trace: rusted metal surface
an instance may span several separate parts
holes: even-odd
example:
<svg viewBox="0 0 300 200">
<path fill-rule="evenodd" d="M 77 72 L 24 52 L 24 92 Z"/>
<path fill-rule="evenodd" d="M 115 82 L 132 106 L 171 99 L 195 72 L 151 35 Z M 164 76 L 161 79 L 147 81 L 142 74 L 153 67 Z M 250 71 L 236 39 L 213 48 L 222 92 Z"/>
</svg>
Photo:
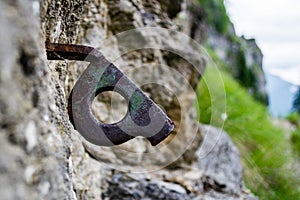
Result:
<svg viewBox="0 0 300 200">
<path fill-rule="evenodd" d="M 46 43 L 47 56 L 49 60 L 62 60 L 66 59 L 91 62 L 90 64 L 77 81 L 72 91 L 68 101 L 68 111 L 70 119 L 73 125 L 85 139 L 94 144 L 104 146 L 111 146 L 123 143 L 137 136 L 142 136 L 147 138 L 151 144 L 155 146 L 166 138 L 174 130 L 174 124 L 162 110 L 148 97 L 130 80 L 113 64 L 106 59 L 103 54 L 92 47 L 78 45 L 60 44 Z M 127 101 L 128 105 L 128 111 L 123 119 L 116 123 L 108 124 L 98 121 L 94 116 L 91 109 L 91 105 L 94 98 L 100 93 L 106 91 L 112 91 L 120 93 Z"/>
</svg>

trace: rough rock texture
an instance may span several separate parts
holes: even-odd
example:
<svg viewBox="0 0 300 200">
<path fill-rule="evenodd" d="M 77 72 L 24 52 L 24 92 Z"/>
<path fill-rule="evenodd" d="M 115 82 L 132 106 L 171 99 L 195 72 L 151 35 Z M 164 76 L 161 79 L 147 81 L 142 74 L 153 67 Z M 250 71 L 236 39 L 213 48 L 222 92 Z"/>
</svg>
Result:
<svg viewBox="0 0 300 200">
<path fill-rule="evenodd" d="M 103 197 L 108 197 L 111 199 L 167 199 L 171 200 L 182 199 L 195 199 L 199 200 L 214 199 L 239 200 L 237 199 L 257 200 L 257 197 L 253 196 L 245 187 L 242 180 L 242 168 L 240 163 L 238 151 L 231 141 L 227 134 L 221 130 L 208 125 L 201 128 L 204 133 L 204 139 L 201 146 L 196 152 L 197 158 L 192 164 L 187 167 L 170 171 L 163 169 L 155 173 L 155 178 L 160 177 L 159 180 L 151 178 L 154 174 L 141 174 L 137 176 L 133 174 L 114 173 L 108 181 L 109 185 L 108 190 L 103 193 Z"/>
<path fill-rule="evenodd" d="M 220 138 L 223 142 L 215 146 L 212 156 L 217 158 L 210 164 L 214 169 L 206 170 L 211 157 L 200 159 L 197 151 L 203 138 L 198 124 L 195 120 L 194 99 L 193 91 L 205 66 L 205 62 L 202 56 L 195 57 L 193 53 L 200 50 L 188 40 L 175 34 L 169 35 L 162 31 L 163 41 L 158 40 L 161 35 L 143 31 L 134 32 L 133 37 L 112 37 L 113 35 L 129 29 L 146 26 L 167 28 L 189 32 L 189 15 L 185 1 L 125 0 L 106 1 L 102 0 L 45 0 L 40 2 L 31 0 L 1 0 L 0 5 L 0 25 L 5 28 L 0 29 L 0 124 L 0 189 L 1 199 L 155 199 L 226 199 L 253 198 L 245 191 L 241 178 L 241 170 L 237 153 L 227 137 Z M 89 44 L 99 49 L 147 92 L 168 114 L 179 125 L 173 135 L 158 147 L 152 147 L 142 138 L 138 138 L 118 147 L 111 148 L 94 146 L 85 141 L 70 123 L 66 109 L 67 99 L 74 84 L 87 64 L 70 61 L 47 61 L 44 49 L 44 41 L 67 43 Z M 94 103 L 96 117 L 105 122 L 110 122 L 123 113 L 117 113 L 115 117 L 109 108 L 109 95 L 99 96 Z M 186 53 L 184 58 L 173 52 L 159 49 L 143 49 L 127 52 L 124 44 L 136 45 L 136 41 L 145 42 L 152 44 L 162 43 L 174 50 Z M 165 65 L 180 72 L 176 74 L 164 70 Z M 124 109 L 121 101 L 116 106 L 117 111 Z M 225 148 L 231 154 L 227 157 L 221 150 Z M 148 78 L 155 83 L 143 84 Z M 216 167 L 225 165 L 224 170 Z M 173 94 L 168 88 L 175 88 Z M 159 149 L 155 154 L 150 152 Z M 118 59 L 114 55 L 122 55 Z M 191 61 L 195 68 L 187 60 Z"/>
<path fill-rule="evenodd" d="M 235 78 L 240 81 L 241 85 L 245 86 L 249 91 L 255 98 L 263 103 L 268 104 L 268 100 L 266 88 L 266 79 L 263 71 L 262 64 L 263 55 L 260 49 L 257 45 L 254 39 L 247 39 L 244 37 L 237 37 L 235 33 L 233 25 L 231 25 L 229 33 L 225 36 L 226 35 L 221 34 L 210 28 L 207 29 L 207 42 L 212 49 L 218 56 L 223 62 L 225 62 Z"/>
<path fill-rule="evenodd" d="M 239 154 L 236 148 L 226 133 L 220 129 L 215 128 L 211 126 L 203 126 L 202 130 L 205 136 L 201 147 L 196 152 L 198 163 L 197 167 L 203 171 L 203 175 L 202 177 L 204 190 L 208 192 L 204 196 L 216 197 L 220 196 L 220 199 L 224 194 L 230 194 L 237 197 L 243 195 L 242 193 L 248 193 L 243 184 L 242 177 L 242 167 L 239 158 Z M 257 199 L 250 195 L 246 198 L 253 199 Z"/>
<path fill-rule="evenodd" d="M 1 152 L 0 157 L 1 179 L 1 199 L 71 199 L 74 197 L 72 180 L 72 172 L 70 156 L 71 151 L 70 127 L 64 113 L 65 102 L 62 97 L 63 93 L 51 72 L 45 62 L 45 57 L 43 49 L 44 42 L 42 38 L 39 34 L 40 30 L 38 8 L 36 8 L 39 4 L 35 1 L 0 1 L 1 17 L 1 26 L 6 28 L 1 28 L 0 35 L 3 36 L 0 43 L 1 54 L 0 93 L 0 102 L 1 107 L 0 122 Z"/>
<path fill-rule="evenodd" d="M 189 30 L 187 31 L 192 38 L 201 43 L 205 43 L 208 48 L 213 51 L 212 56 L 216 55 L 224 64 L 227 69 L 240 84 L 246 88 L 247 88 L 250 94 L 259 101 L 267 105 L 268 103 L 268 97 L 266 89 L 266 79 L 263 72 L 262 63 L 263 55 L 260 49 L 257 45 L 255 39 L 246 39 L 244 36 L 240 37 L 236 35 L 234 26 L 230 21 L 230 19 L 223 19 L 217 14 L 214 22 L 208 22 L 213 15 L 209 16 L 211 12 L 220 13 L 224 12 L 220 5 L 224 3 L 223 1 L 213 2 L 210 5 L 206 3 L 199 6 L 199 2 L 192 0 L 190 5 L 188 8 L 191 16 Z M 225 30 L 219 30 L 217 23 L 221 23 Z M 206 4 L 211 7 L 205 7 Z"/>
</svg>

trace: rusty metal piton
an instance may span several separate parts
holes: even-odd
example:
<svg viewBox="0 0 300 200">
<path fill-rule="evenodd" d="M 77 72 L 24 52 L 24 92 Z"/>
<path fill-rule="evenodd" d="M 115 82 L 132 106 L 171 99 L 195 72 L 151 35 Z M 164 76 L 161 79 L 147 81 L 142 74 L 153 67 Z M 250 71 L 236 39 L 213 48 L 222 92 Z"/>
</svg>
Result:
<svg viewBox="0 0 300 200">
<path fill-rule="evenodd" d="M 137 136 L 144 136 L 154 146 L 158 144 L 171 134 L 175 125 L 167 115 L 163 112 L 161 108 L 157 105 L 147 96 L 111 62 L 107 60 L 101 52 L 92 47 L 80 45 L 52 43 L 46 43 L 46 51 L 48 60 L 68 60 L 85 61 L 90 63 L 81 75 L 75 84 L 68 99 L 68 112 L 70 120 L 77 131 L 88 141 L 96 145 L 103 146 L 114 146 L 125 142 Z M 93 99 L 99 94 L 106 91 L 113 91 L 119 93 L 126 99 L 128 107 L 128 111 L 123 119 L 118 122 L 111 124 L 107 124 L 100 121 L 93 115 L 91 107 Z"/>
</svg>

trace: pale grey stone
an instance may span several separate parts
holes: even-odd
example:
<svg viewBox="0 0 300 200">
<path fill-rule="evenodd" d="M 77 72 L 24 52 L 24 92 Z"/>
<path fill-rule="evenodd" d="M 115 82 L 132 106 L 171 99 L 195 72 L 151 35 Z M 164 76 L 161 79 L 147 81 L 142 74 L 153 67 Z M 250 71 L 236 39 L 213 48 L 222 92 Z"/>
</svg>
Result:
<svg viewBox="0 0 300 200">
<path fill-rule="evenodd" d="M 179 56 L 159 49 L 145 49 L 127 54 L 118 59 L 115 64 L 137 83 L 143 84 L 143 81 L 154 79 L 168 88 L 175 88 L 177 98 L 183 103 L 179 105 L 175 95 L 165 88 L 151 85 L 141 87 L 154 101 L 164 107 L 169 116 L 180 126 L 181 134 L 168 139 L 158 147 L 151 147 L 145 139 L 139 138 L 131 142 L 114 148 L 96 147 L 84 140 L 71 124 L 66 110 L 68 97 L 74 84 L 87 65 L 83 63 L 64 61 L 46 61 L 44 45 L 45 40 L 53 42 L 85 44 L 93 46 L 101 50 L 108 59 L 114 59 L 114 55 L 122 54 L 122 40 L 115 36 L 107 43 L 102 43 L 106 38 L 123 31 L 138 27 L 151 26 L 162 27 L 180 31 L 190 34 L 190 12 L 186 1 L 165 1 L 115 0 L 111 1 L 95 0 L 42 0 L 39 5 L 34 0 L 2 0 L 0 4 L 0 50 L 0 191 L 2 200 L 15 199 L 71 199 L 200 199 L 241 198 L 245 197 L 241 177 L 242 170 L 238 164 L 238 155 L 229 138 L 224 136 L 221 143 L 202 161 L 196 153 L 203 138 L 203 134 L 197 121 L 194 106 L 195 97 L 193 93 L 206 66 L 206 61 L 202 56 L 194 58 L 195 48 L 188 39 L 166 34 L 163 41 L 159 40 L 157 35 L 148 35 L 144 32 L 136 32 L 141 42 L 161 43 L 185 53 L 196 64 L 197 70 Z M 101 99 L 95 106 L 101 120 L 108 120 L 109 114 L 105 108 L 109 104 Z M 185 78 L 173 75 L 168 71 L 163 71 L 165 76 L 160 76 L 164 65 L 176 70 Z M 151 154 L 146 160 L 146 153 L 162 148 L 160 153 Z M 224 146 L 229 148 L 227 161 L 222 152 Z M 190 89 L 184 85 L 184 79 L 189 81 Z M 160 147 L 172 142 L 168 149 Z M 208 185 L 211 190 L 205 190 L 204 184 Z M 175 10 L 168 10 L 168 6 L 172 6 Z M 135 156 L 127 152 L 136 152 Z M 167 166 L 176 159 L 174 164 Z M 237 163 L 232 166 L 231 161 Z M 184 152 L 182 157 L 177 156 Z"/>
</svg>

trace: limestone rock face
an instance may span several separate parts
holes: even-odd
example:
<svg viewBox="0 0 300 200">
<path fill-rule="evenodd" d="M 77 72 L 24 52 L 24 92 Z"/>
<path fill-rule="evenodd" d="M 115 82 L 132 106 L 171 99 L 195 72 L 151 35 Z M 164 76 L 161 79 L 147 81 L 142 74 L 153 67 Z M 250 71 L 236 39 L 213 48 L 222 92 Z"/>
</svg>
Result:
<svg viewBox="0 0 300 200">
<path fill-rule="evenodd" d="M 0 51 L 0 187 L 1 199 L 158 199 L 204 199 L 208 196 L 212 199 L 234 199 L 247 196 L 242 181 L 238 155 L 234 147 L 228 148 L 228 160 L 225 170 L 218 168 L 226 157 L 222 149 L 227 148 L 226 143 L 232 145 L 228 137 L 221 137 L 222 142 L 204 160 L 199 158 L 199 148 L 203 138 L 201 128 L 196 119 L 196 112 L 194 108 L 195 95 L 194 90 L 205 67 L 205 60 L 198 45 L 186 36 L 175 31 L 180 31 L 189 34 L 190 15 L 186 1 L 118 0 L 109 1 L 99 0 L 45 0 L 41 1 L 29 0 L 1 0 L 0 5 Z M 45 41 L 60 43 L 86 44 L 98 49 L 149 95 L 156 103 L 160 105 L 177 125 L 173 134 L 157 147 L 153 147 L 143 138 L 137 138 L 119 146 L 112 147 L 99 147 L 91 144 L 83 139 L 70 122 L 66 107 L 69 95 L 80 74 L 85 70 L 87 63 L 71 61 L 47 61 L 44 48 Z M 111 94 L 104 93 L 95 99 L 93 106 L 95 117 L 104 122 L 109 123 L 121 117 L 126 111 L 126 102 L 120 98 L 116 98 L 116 103 L 111 103 Z M 135 28 L 141 28 L 125 34 L 123 32 Z M 156 29 L 141 29 L 147 27 L 156 27 Z"/>
<path fill-rule="evenodd" d="M 207 43 L 211 46 L 213 50 L 224 63 L 225 63 L 232 74 L 240 83 L 242 85 L 248 89 L 249 93 L 255 97 L 256 99 L 265 104 L 268 104 L 268 97 L 266 89 L 266 79 L 263 70 L 262 65 L 263 55 L 260 49 L 257 45 L 254 39 L 247 39 L 244 37 L 237 37 L 235 33 L 233 25 L 231 25 L 229 34 L 225 36 L 226 35 L 221 34 L 210 28 L 206 28 L 207 39 Z"/>
<path fill-rule="evenodd" d="M 257 199 L 248 192 L 243 184 L 242 175 L 242 167 L 240 163 L 239 154 L 236 148 L 233 144 L 226 132 L 211 126 L 202 126 L 202 130 L 204 134 L 204 138 L 201 146 L 196 153 L 198 162 L 197 167 L 203 171 L 202 181 L 204 181 L 203 185 L 203 189 L 207 192 L 205 196 L 213 198 L 224 198 L 223 195 L 225 194 L 235 196 L 244 196 L 245 199 Z M 230 198 L 234 199 L 233 197 Z"/>
<path fill-rule="evenodd" d="M 198 2 L 192 1 L 189 7 L 189 16 L 191 16 L 189 22 L 189 29 L 186 30 L 192 38 L 201 43 L 205 43 L 207 48 L 209 48 L 220 60 L 223 64 L 218 67 L 225 67 L 240 84 L 245 87 L 254 98 L 266 105 L 268 104 L 268 97 L 266 89 L 266 78 L 263 69 L 263 55 L 254 38 L 248 39 L 243 36 L 237 36 L 234 26 L 229 20 L 226 26 L 226 31 L 220 31 L 215 24 L 209 24 L 214 22 L 208 22 L 209 17 L 208 15 L 212 12 L 223 12 L 217 9 L 217 5 L 223 2 L 216 2 L 211 4 L 211 7 L 205 7 L 205 5 L 199 5 Z M 226 23 L 226 19 L 219 18 L 217 21 Z"/>
<path fill-rule="evenodd" d="M 196 152 L 197 159 L 187 168 L 169 170 L 163 169 L 155 173 L 156 178 L 151 177 L 154 174 L 140 174 L 137 176 L 131 173 L 126 174 L 118 172 L 111 175 L 108 181 L 109 186 L 102 196 L 110 199 L 119 199 L 121 198 L 128 199 L 196 199 L 200 200 L 211 199 L 224 199 L 237 200 L 239 199 L 254 200 L 258 199 L 253 195 L 245 187 L 242 180 L 242 168 L 239 157 L 238 151 L 231 141 L 226 132 L 211 126 L 202 126 L 201 129 L 204 134 L 204 138 L 201 145 Z"/>
</svg>

